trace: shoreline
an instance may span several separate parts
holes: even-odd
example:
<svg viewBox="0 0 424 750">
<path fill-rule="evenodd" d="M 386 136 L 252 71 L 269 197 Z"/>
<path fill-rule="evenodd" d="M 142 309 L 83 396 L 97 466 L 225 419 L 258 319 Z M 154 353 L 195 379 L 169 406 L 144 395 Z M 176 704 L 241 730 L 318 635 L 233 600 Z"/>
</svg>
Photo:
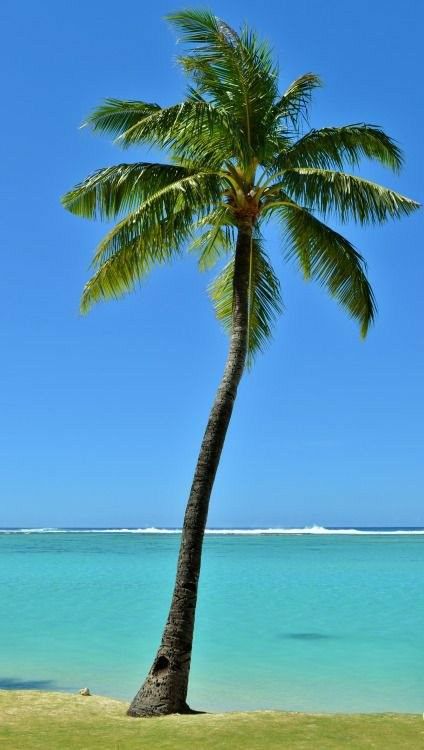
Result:
<svg viewBox="0 0 424 750">
<path fill-rule="evenodd" d="M 198 706 L 194 706 L 194 714 L 173 714 L 174 717 L 205 716 L 223 717 L 271 714 L 275 715 L 292 716 L 325 717 L 363 717 L 406 716 L 421 717 L 421 714 L 411 711 L 396 711 L 392 710 L 382 711 L 329 711 L 325 710 L 309 711 L 300 711 L 287 709 L 267 708 L 255 708 L 246 710 L 234 709 L 205 710 Z M 6 695 L 14 695 L 25 702 L 25 697 L 43 704 L 45 698 L 54 704 L 57 699 L 59 705 L 63 696 L 66 700 L 70 698 L 77 698 L 80 706 L 94 698 L 93 703 L 109 704 L 113 706 L 120 706 L 124 712 L 130 704 L 130 700 L 122 698 L 90 692 L 89 695 L 81 695 L 79 691 L 63 690 L 54 690 L 11 688 L 0 688 L 0 717 L 2 705 L 1 700 Z M 424 730 L 424 712 L 422 716 Z"/>
</svg>

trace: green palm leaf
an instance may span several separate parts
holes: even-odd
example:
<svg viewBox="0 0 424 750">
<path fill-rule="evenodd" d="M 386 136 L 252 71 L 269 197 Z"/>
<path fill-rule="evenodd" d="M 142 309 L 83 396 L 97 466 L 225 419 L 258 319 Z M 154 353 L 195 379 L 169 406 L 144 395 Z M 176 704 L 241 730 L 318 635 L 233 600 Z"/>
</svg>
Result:
<svg viewBox="0 0 424 750">
<path fill-rule="evenodd" d="M 181 166 L 153 163 L 135 163 L 131 164 L 121 164 L 98 170 L 62 197 L 62 203 L 68 210 L 77 215 L 92 219 L 96 218 L 107 219 L 113 218 L 121 213 L 134 210 L 144 200 L 168 187 L 181 187 L 184 183 L 184 179 L 194 177 L 196 172 Z"/>
<path fill-rule="evenodd" d="M 219 193 L 216 178 L 208 174 L 183 174 L 185 175 L 145 198 L 139 207 L 119 222 L 98 245 L 92 264 L 96 272 L 84 289 L 80 308 L 84 313 L 96 302 L 118 297 L 134 288 L 135 284 L 147 274 L 154 264 L 167 262 L 180 252 L 184 244 L 193 236 L 193 212 L 201 213 L 206 206 L 214 203 Z"/>
<path fill-rule="evenodd" d="M 312 130 L 300 139 L 277 159 L 276 168 L 281 169 L 285 167 L 313 167 L 327 169 L 334 167 L 342 168 L 346 163 L 354 166 L 358 164 L 362 156 L 374 159 L 397 172 L 402 165 L 402 155 L 400 150 L 390 137 L 386 135 L 382 129 L 377 126 L 365 124 L 354 124 L 341 127 L 325 128 L 317 130 Z"/>
<path fill-rule="evenodd" d="M 207 94 L 215 108 L 226 114 L 234 140 L 238 145 L 238 155 L 244 165 L 249 165 L 254 157 L 258 157 L 263 151 L 266 145 L 265 135 L 271 123 L 271 116 L 274 99 L 277 95 L 277 82 L 278 74 L 269 46 L 259 41 L 249 29 L 244 28 L 239 35 L 224 22 L 209 12 L 193 10 L 171 14 L 167 17 L 182 33 L 182 41 L 191 47 L 191 54 L 181 57 L 180 61 L 185 71 L 193 78 L 196 90 L 201 94 Z"/>
<path fill-rule="evenodd" d="M 329 170 L 299 167 L 285 170 L 282 181 L 283 189 L 297 202 L 319 211 L 325 216 L 329 214 L 334 214 L 343 222 L 353 219 L 362 224 L 368 223 L 383 222 L 391 218 L 400 218 L 411 213 L 418 208 L 419 204 L 408 198 L 382 186 L 362 178 L 341 172 Z"/>
<path fill-rule="evenodd" d="M 87 118 L 81 127 L 88 127 L 98 133 L 111 135 L 117 137 L 124 133 L 142 120 L 159 113 L 162 109 L 158 104 L 132 100 L 122 100 L 111 98 L 107 98 L 104 102 L 93 111 Z"/>
<path fill-rule="evenodd" d="M 145 199 L 139 207 L 119 222 L 100 243 L 94 257 L 94 264 L 102 263 L 124 247 L 129 246 L 136 240 L 142 237 L 145 244 L 149 242 L 156 255 L 158 262 L 162 262 L 163 256 L 167 257 L 170 248 L 179 249 L 183 242 L 191 236 L 193 228 L 193 215 L 205 213 L 214 205 L 220 194 L 220 186 L 215 176 L 202 172 L 195 174 L 188 174 L 162 188 Z"/>
<path fill-rule="evenodd" d="M 200 219 L 193 227 L 195 235 L 197 235 L 191 244 L 190 249 L 196 252 L 199 257 L 198 264 L 201 271 L 208 270 L 214 266 L 222 256 L 228 253 L 234 248 L 235 236 L 235 229 L 234 218 L 228 206 L 223 205 Z"/>
<path fill-rule="evenodd" d="M 272 334 L 273 323 L 283 307 L 281 297 L 279 281 L 263 249 L 261 237 L 258 235 L 252 239 L 250 258 L 248 308 L 248 331 L 247 364 L 251 365 L 256 353 L 262 350 Z M 209 292 L 213 302 L 217 319 L 222 323 L 227 332 L 231 334 L 232 324 L 234 261 L 234 256 L 210 285 Z"/>
<path fill-rule="evenodd" d="M 366 276 L 366 265 L 364 260 L 347 239 L 320 221 L 306 210 L 293 204 L 286 203 L 277 209 L 283 222 L 283 226 L 288 245 L 288 258 L 295 257 L 306 279 L 311 278 L 316 279 L 327 288 L 332 296 L 345 307 L 351 316 L 360 322 L 361 334 L 364 338 L 375 317 L 376 311 L 375 301 L 371 286 Z"/>
<path fill-rule="evenodd" d="M 307 73 L 294 80 L 277 102 L 274 109 L 274 114 L 277 119 L 284 119 L 290 122 L 293 128 L 297 129 L 300 118 L 307 116 L 308 109 L 314 89 L 322 86 L 322 80 L 315 74 L 311 73 Z"/>
<path fill-rule="evenodd" d="M 128 292 L 132 291 L 137 283 L 143 279 L 158 261 L 157 255 L 152 253 L 144 244 L 141 238 L 136 238 L 132 243 L 123 246 L 104 262 L 98 265 L 98 269 L 84 287 L 80 305 L 81 312 L 86 313 L 96 303 L 102 300 L 116 299 Z"/>
<path fill-rule="evenodd" d="M 89 126 L 95 131 L 108 133 L 116 137 L 116 143 L 124 148 L 145 143 L 162 148 L 171 148 L 182 157 L 190 157 L 199 162 L 199 140 L 209 143 L 208 155 L 218 151 L 221 160 L 229 157 L 228 143 L 229 131 L 224 117 L 207 102 L 199 98 L 189 97 L 185 102 L 164 108 L 157 105 L 131 101 L 107 100 L 89 116 L 85 124 Z"/>
</svg>

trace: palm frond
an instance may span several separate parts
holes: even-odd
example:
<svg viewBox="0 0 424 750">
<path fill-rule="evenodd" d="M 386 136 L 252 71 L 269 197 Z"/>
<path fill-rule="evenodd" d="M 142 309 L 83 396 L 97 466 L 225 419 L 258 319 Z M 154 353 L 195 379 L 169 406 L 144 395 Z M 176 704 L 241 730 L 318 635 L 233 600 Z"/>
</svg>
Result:
<svg viewBox="0 0 424 750">
<path fill-rule="evenodd" d="M 161 111 L 161 107 L 158 104 L 132 100 L 123 100 L 112 98 L 106 98 L 88 117 L 81 127 L 88 127 L 94 131 L 102 134 L 106 134 L 117 137 L 124 133 L 142 120 Z"/>
<path fill-rule="evenodd" d="M 280 290 L 280 284 L 269 260 L 263 249 L 260 235 L 252 238 L 250 257 L 248 311 L 248 332 L 247 365 L 251 365 L 256 354 L 262 350 L 272 334 L 272 327 L 276 317 L 283 309 Z M 217 319 L 222 323 L 227 332 L 231 333 L 232 326 L 233 304 L 234 255 L 221 272 L 210 285 L 209 292 L 213 302 Z"/>
<path fill-rule="evenodd" d="M 200 97 L 195 98 L 191 96 L 181 103 L 164 108 L 154 104 L 146 104 L 142 102 L 108 99 L 90 115 L 85 124 L 95 131 L 114 135 L 116 144 L 124 148 L 144 144 L 173 150 L 176 156 L 200 162 L 203 150 L 203 164 L 209 156 L 209 166 L 219 163 L 232 156 L 230 130 L 223 114 Z"/>
<path fill-rule="evenodd" d="M 283 94 L 275 105 L 274 114 L 277 119 L 284 119 L 290 122 L 293 128 L 297 129 L 299 121 L 302 117 L 306 118 L 313 91 L 318 87 L 322 86 L 322 81 L 318 75 L 311 73 L 306 73 L 293 81 Z"/>
<path fill-rule="evenodd" d="M 346 308 L 351 317 L 359 321 L 362 338 L 366 336 L 367 332 L 375 317 L 376 307 L 372 289 L 366 275 L 366 264 L 363 258 L 348 240 L 315 217 L 305 209 L 297 205 L 285 203 L 277 210 L 281 217 L 288 247 L 287 258 L 295 257 L 306 279 L 312 278 L 317 280 L 328 289 L 331 295 Z"/>
<path fill-rule="evenodd" d="M 341 172 L 321 169 L 299 167 L 287 169 L 284 173 L 282 180 L 283 189 L 297 202 L 309 208 L 316 209 L 326 216 L 332 213 L 343 222 L 353 219 L 362 224 L 368 223 L 383 222 L 391 218 L 400 218 L 411 213 L 419 207 L 418 203 L 394 191 L 362 178 Z"/>
<path fill-rule="evenodd" d="M 154 265 L 162 264 L 170 261 L 181 252 L 183 246 L 192 236 L 192 206 L 177 202 L 171 216 L 162 213 L 161 207 L 154 207 L 155 198 L 145 202 L 141 208 L 121 221 L 98 245 L 92 264 L 95 272 L 84 288 L 81 303 L 81 312 L 87 312 L 94 303 L 102 300 L 115 299 L 133 290 L 137 282 L 142 280 L 149 272 Z"/>
<path fill-rule="evenodd" d="M 132 163 L 113 166 L 98 170 L 91 175 L 62 197 L 62 205 L 74 214 L 92 219 L 96 218 L 107 219 L 113 218 L 121 213 L 131 211 L 140 206 L 141 202 L 164 188 L 181 183 L 184 178 L 189 178 L 197 173 L 182 166 L 156 163 Z"/>
<path fill-rule="evenodd" d="M 153 144 L 165 148 L 172 148 L 184 134 L 184 131 L 189 130 L 192 138 L 196 139 L 198 134 L 203 135 L 205 130 L 212 134 L 218 123 L 218 113 L 205 101 L 194 101 L 190 99 L 179 104 L 164 108 L 152 113 L 149 117 L 143 118 L 121 133 L 118 139 L 119 144 L 125 147 L 145 143 Z M 222 118 L 219 118 L 219 127 L 223 125 Z"/>
<path fill-rule="evenodd" d="M 389 136 L 378 126 L 360 123 L 339 127 L 329 127 L 310 131 L 287 150 L 276 160 L 276 170 L 286 167 L 311 167 L 327 169 L 334 167 L 343 168 L 346 163 L 355 166 L 359 163 L 361 158 L 365 157 L 376 160 L 395 171 L 399 170 L 402 165 L 402 154 L 399 148 Z"/>
<path fill-rule="evenodd" d="M 201 95 L 206 94 L 215 107 L 226 114 L 232 130 L 234 142 L 238 142 L 238 154 L 244 164 L 249 164 L 254 156 L 257 156 L 265 144 L 266 121 L 270 119 L 272 105 L 277 94 L 277 80 L 278 72 L 267 44 L 259 41 L 255 35 L 246 28 L 238 34 L 223 21 L 207 11 L 192 10 L 171 14 L 168 18 L 182 33 L 182 42 L 190 47 L 190 54 L 180 57 L 180 62 L 186 72 L 193 78 L 195 89 Z"/>
<path fill-rule="evenodd" d="M 81 313 L 87 313 L 94 304 L 103 300 L 116 299 L 133 290 L 137 283 L 143 279 L 157 261 L 157 257 L 152 257 L 152 253 L 147 251 L 141 238 L 137 238 L 132 242 L 125 246 L 98 266 L 97 270 L 90 280 L 85 284 L 80 304 Z"/>
<path fill-rule="evenodd" d="M 103 263 L 124 247 L 129 246 L 139 238 L 143 238 L 145 245 L 149 243 L 158 261 L 162 262 L 163 254 L 167 255 L 170 248 L 179 248 L 192 234 L 193 216 L 206 214 L 217 201 L 221 193 L 220 184 L 214 175 L 200 172 L 196 174 L 188 174 L 158 190 L 144 199 L 139 207 L 120 221 L 99 244 L 93 262 L 95 266 Z"/>
<path fill-rule="evenodd" d="M 195 238 L 191 244 L 190 249 L 196 252 L 199 257 L 198 262 L 199 270 L 203 271 L 211 269 L 223 255 L 227 254 L 234 246 L 235 242 L 235 229 L 233 217 L 230 209 L 227 205 L 222 205 L 210 213 L 200 219 L 193 227 L 193 231 Z"/>
<path fill-rule="evenodd" d="M 223 21 L 214 15 L 211 11 L 198 9 L 188 9 L 167 14 L 166 19 L 176 27 L 181 33 L 181 37 L 179 41 L 196 49 L 200 46 L 204 49 L 205 57 L 208 51 L 212 60 L 219 54 L 226 51 L 226 43 L 236 44 L 238 39 L 237 33 Z"/>
</svg>

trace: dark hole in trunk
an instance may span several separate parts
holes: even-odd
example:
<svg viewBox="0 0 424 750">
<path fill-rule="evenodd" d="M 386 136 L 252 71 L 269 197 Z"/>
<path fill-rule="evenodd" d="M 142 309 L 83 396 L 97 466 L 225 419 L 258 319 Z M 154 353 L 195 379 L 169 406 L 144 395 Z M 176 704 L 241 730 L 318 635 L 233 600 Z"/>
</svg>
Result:
<svg viewBox="0 0 424 750">
<path fill-rule="evenodd" d="M 157 675 L 158 674 L 164 671 L 168 668 L 169 664 L 169 662 L 168 658 L 162 655 L 157 659 L 153 669 L 153 674 Z"/>
</svg>

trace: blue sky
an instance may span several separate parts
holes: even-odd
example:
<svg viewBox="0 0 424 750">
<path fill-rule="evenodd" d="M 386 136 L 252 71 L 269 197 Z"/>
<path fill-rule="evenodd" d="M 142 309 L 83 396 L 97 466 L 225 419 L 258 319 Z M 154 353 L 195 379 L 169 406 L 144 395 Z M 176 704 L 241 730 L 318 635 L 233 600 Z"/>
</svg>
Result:
<svg viewBox="0 0 424 750">
<path fill-rule="evenodd" d="M 121 161 L 146 159 L 146 151 L 123 152 L 78 127 L 85 115 L 106 96 L 172 103 L 183 95 L 184 82 L 175 62 L 175 36 L 162 17 L 180 6 L 159 0 L 154 3 L 127 1 L 123 7 L 106 0 L 73 5 L 62 0 L 7 2 L 1 8 L 2 131 L 0 188 L 2 216 L 1 334 L 2 365 L 0 463 L 0 526 L 179 526 L 201 437 L 226 354 L 226 339 L 214 318 L 205 290 L 209 277 L 198 273 L 193 257 L 154 272 L 139 292 L 121 301 L 97 306 L 88 317 L 79 316 L 78 303 L 93 249 L 106 227 L 75 218 L 61 209 L 58 196 L 94 169 Z M 364 343 L 343 311 L 317 286 L 305 282 L 284 262 L 279 236 L 271 231 L 268 249 L 280 274 L 286 310 L 276 326 L 274 340 L 242 384 L 215 487 L 209 519 L 210 526 L 387 525 L 424 525 L 422 456 L 423 450 L 423 216 L 421 211 L 410 218 L 378 228 L 344 227 L 345 233 L 366 256 L 379 307 L 377 323 Z M 315 95 L 310 124 L 315 127 L 364 121 L 382 125 L 404 148 L 407 164 L 399 177 L 365 162 L 361 173 L 422 201 L 422 8 L 417 2 L 326 0 L 322 2 L 218 2 L 210 7 L 234 26 L 245 20 L 271 41 L 280 61 L 282 87 L 307 70 L 321 74 L 326 86 Z"/>
</svg>

